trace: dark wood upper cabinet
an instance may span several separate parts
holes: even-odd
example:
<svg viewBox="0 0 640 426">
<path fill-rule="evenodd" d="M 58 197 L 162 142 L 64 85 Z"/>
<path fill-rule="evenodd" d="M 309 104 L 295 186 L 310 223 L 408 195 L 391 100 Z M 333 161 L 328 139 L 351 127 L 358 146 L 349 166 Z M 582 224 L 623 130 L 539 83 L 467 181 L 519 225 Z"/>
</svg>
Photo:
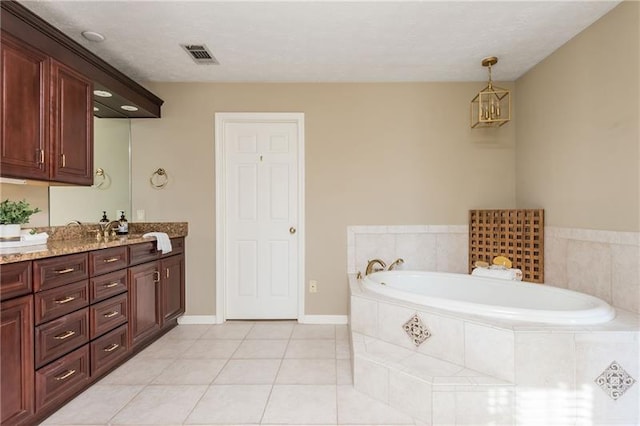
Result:
<svg viewBox="0 0 640 426">
<path fill-rule="evenodd" d="M 91 185 L 93 181 L 93 92 L 91 80 L 60 63 L 51 59 L 51 86 L 52 114 L 51 125 L 52 167 L 51 180 L 59 182 L 72 183 L 82 185 Z"/>
<path fill-rule="evenodd" d="M 47 56 L 2 31 L 0 47 L 1 57 L 1 76 L 0 95 L 2 108 L 0 116 L 1 142 L 0 165 L 3 176 L 47 180 L 49 176 L 49 163 L 45 157 L 49 155 L 48 149 L 49 91 L 49 60 Z"/>
</svg>

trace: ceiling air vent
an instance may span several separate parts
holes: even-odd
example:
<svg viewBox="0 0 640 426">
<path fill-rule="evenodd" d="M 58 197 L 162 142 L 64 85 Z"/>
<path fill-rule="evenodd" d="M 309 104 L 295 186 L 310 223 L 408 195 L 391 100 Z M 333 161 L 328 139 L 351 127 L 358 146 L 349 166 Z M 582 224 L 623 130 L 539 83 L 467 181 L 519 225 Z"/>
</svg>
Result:
<svg viewBox="0 0 640 426">
<path fill-rule="evenodd" d="M 181 46 L 197 64 L 206 64 L 219 65 L 219 63 L 204 44 L 196 45 L 181 44 Z"/>
</svg>

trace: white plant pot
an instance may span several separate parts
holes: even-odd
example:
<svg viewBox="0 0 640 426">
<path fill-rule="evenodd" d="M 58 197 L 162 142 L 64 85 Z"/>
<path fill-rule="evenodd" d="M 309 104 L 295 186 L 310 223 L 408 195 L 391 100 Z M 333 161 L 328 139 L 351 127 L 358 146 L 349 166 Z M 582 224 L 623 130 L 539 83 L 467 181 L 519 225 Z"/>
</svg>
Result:
<svg viewBox="0 0 640 426">
<path fill-rule="evenodd" d="M 0 226 L 0 239 L 20 238 L 21 232 L 21 224 L 5 224 Z"/>
</svg>

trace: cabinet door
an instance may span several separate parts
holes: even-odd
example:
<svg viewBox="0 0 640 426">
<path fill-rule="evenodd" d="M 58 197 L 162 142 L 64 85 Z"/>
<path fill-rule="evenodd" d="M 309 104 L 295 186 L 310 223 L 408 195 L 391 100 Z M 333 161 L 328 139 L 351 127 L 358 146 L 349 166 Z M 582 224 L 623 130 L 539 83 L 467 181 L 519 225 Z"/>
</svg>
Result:
<svg viewBox="0 0 640 426">
<path fill-rule="evenodd" d="M 55 60 L 51 60 L 51 86 L 52 114 L 51 139 L 53 151 L 51 162 L 52 169 L 51 180 L 56 181 L 90 186 L 93 182 L 93 127 L 92 82 L 85 77 Z"/>
<path fill-rule="evenodd" d="M 177 255 L 161 260 L 161 294 L 162 306 L 163 324 L 171 325 L 169 322 L 185 312 L 185 298 L 184 275 L 184 255 Z"/>
<path fill-rule="evenodd" d="M 49 61 L 46 56 L 3 31 L 0 46 L 1 70 L 0 97 L 1 101 L 0 126 L 0 168 L 2 176 L 21 178 L 46 180 L 50 177 L 47 159 L 46 161 L 48 141 Z"/>
<path fill-rule="evenodd" d="M 2 349 L 2 355 L 0 359 L 0 376 L 1 424 L 17 424 L 24 421 L 34 414 L 34 354 L 33 331 L 33 297 L 30 295 L 0 303 L 0 342 Z"/>
<path fill-rule="evenodd" d="M 159 262 L 152 262 L 129 268 L 128 272 L 129 295 L 129 331 L 131 347 L 145 340 L 153 335 L 160 330 L 162 318 L 160 304 L 160 281 Z"/>
</svg>

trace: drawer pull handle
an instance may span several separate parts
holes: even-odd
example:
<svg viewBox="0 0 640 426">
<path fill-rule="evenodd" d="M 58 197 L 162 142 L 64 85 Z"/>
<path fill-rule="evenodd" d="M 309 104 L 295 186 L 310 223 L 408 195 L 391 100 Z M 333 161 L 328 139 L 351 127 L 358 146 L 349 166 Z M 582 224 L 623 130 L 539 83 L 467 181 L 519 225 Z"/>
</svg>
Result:
<svg viewBox="0 0 640 426">
<path fill-rule="evenodd" d="M 119 314 L 119 312 L 117 311 L 111 311 L 109 312 L 104 314 L 103 316 L 106 318 L 111 318 Z"/>
<path fill-rule="evenodd" d="M 54 336 L 55 339 L 60 340 L 64 340 L 76 334 L 76 332 L 71 330 L 69 330 L 59 335 Z"/>
<path fill-rule="evenodd" d="M 55 377 L 55 380 L 59 381 L 64 380 L 70 377 L 76 373 L 76 370 L 67 370 L 64 374 Z"/>
<path fill-rule="evenodd" d="M 55 302 L 57 304 L 65 304 L 70 302 L 76 299 L 77 298 L 72 296 L 68 296 L 61 299 L 56 299 Z"/>
<path fill-rule="evenodd" d="M 116 286 L 120 284 L 120 282 L 111 282 L 113 283 L 105 284 L 104 283 L 104 287 L 107 288 L 111 288 Z"/>
<path fill-rule="evenodd" d="M 75 269 L 73 268 L 68 268 L 56 271 L 54 271 L 58 274 L 64 274 L 69 273 L 75 271 Z"/>
<path fill-rule="evenodd" d="M 158 271 L 154 271 L 154 275 L 155 277 L 154 281 L 155 283 L 159 283 L 160 281 L 160 272 Z"/>
<path fill-rule="evenodd" d="M 118 348 L 120 345 L 116 343 L 114 343 L 112 344 L 106 348 L 103 349 L 104 352 L 111 352 Z"/>
<path fill-rule="evenodd" d="M 106 259 L 105 258 L 104 263 L 110 263 L 115 262 L 121 259 L 117 257 L 113 257 L 113 258 Z"/>
</svg>

